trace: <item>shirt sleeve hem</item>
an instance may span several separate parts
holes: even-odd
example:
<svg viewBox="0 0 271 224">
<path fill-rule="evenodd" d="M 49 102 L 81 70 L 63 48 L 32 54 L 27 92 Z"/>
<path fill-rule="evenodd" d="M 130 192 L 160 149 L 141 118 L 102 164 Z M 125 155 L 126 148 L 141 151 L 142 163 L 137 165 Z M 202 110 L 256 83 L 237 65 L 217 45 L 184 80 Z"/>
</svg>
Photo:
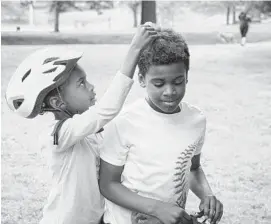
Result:
<svg viewBox="0 0 271 224">
<path fill-rule="evenodd" d="M 127 84 L 133 84 L 134 82 L 135 81 L 131 78 L 125 75 L 120 71 L 118 71 L 115 76 L 117 77 L 115 78 L 117 78 L 123 81 L 123 82 L 127 82 Z"/>
<path fill-rule="evenodd" d="M 106 162 L 116 166 L 124 166 L 125 165 L 125 161 L 124 163 L 117 160 L 113 159 L 110 157 L 104 154 L 102 154 L 101 153 L 100 158 Z"/>
</svg>

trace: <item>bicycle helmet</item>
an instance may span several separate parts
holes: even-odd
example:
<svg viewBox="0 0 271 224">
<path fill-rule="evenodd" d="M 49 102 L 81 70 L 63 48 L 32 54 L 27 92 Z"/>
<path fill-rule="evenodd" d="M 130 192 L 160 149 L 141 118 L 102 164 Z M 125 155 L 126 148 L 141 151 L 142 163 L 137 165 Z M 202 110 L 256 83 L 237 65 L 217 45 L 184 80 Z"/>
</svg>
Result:
<svg viewBox="0 0 271 224">
<path fill-rule="evenodd" d="M 63 84 L 68 78 L 72 70 L 75 66 L 80 58 L 82 57 L 83 53 L 68 49 L 52 48 L 44 48 L 36 51 L 25 59 L 18 67 L 12 77 L 8 85 L 7 90 L 5 95 L 7 103 L 10 109 L 19 115 L 25 118 L 35 118 L 41 111 L 42 105 L 45 98 L 49 92 Z"/>
</svg>

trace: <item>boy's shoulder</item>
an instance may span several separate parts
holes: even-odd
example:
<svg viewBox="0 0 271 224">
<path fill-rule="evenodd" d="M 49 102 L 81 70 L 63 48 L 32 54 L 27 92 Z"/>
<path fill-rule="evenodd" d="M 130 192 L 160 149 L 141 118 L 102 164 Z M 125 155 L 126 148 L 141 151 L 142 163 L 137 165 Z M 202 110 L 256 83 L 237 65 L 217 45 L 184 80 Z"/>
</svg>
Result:
<svg viewBox="0 0 271 224">
<path fill-rule="evenodd" d="M 125 117 L 135 115 L 139 113 L 142 113 L 144 110 L 145 104 L 146 104 L 144 99 L 140 98 L 141 99 L 138 99 L 131 103 L 126 105 L 120 113 L 120 117 Z"/>
<path fill-rule="evenodd" d="M 119 114 L 114 120 L 117 123 L 127 123 L 128 121 L 132 123 L 138 119 L 136 118 L 139 118 L 143 116 L 145 116 L 145 112 L 146 112 L 144 99 L 138 99 L 133 102 L 126 105 L 125 105 Z"/>
<path fill-rule="evenodd" d="M 194 115 L 204 117 L 202 118 L 206 119 L 206 117 L 202 110 L 198 107 L 194 105 L 184 101 L 183 100 L 182 105 L 185 108 L 183 108 L 186 112 L 187 113 L 191 115 Z"/>
</svg>

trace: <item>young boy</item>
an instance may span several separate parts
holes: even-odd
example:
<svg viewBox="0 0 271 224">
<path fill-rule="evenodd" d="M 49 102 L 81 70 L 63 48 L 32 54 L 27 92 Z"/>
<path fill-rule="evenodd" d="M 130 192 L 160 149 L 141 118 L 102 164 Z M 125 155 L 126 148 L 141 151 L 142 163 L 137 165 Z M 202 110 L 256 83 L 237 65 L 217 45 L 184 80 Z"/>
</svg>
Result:
<svg viewBox="0 0 271 224">
<path fill-rule="evenodd" d="M 216 223 L 221 219 L 223 211 L 223 205 L 214 195 L 207 181 L 200 164 L 200 156 L 205 134 L 206 124 L 206 118 L 200 110 L 182 100 L 185 95 L 189 66 L 189 53 L 187 45 L 180 35 L 170 30 L 162 30 L 146 48 L 141 52 L 138 65 L 140 73 L 139 78 L 140 86 L 146 89 L 146 98 L 137 100 L 124 111 L 106 128 L 104 145 L 101 152 L 100 183 L 101 193 L 107 198 L 104 222 L 112 224 L 151 223 L 158 223 L 171 224 L 180 223 L 185 224 L 192 223 L 192 218 L 184 211 L 189 188 L 201 199 L 200 208 L 212 223 Z"/>
<path fill-rule="evenodd" d="M 118 114 L 133 83 L 132 79 L 140 51 L 157 33 L 154 27 L 150 25 L 144 25 L 139 27 L 133 39 L 124 62 L 120 70 L 114 78 L 108 90 L 99 102 L 95 106 L 95 97 L 94 86 L 86 80 L 86 72 L 76 63 L 82 57 L 82 53 L 66 49 L 56 48 L 38 50 L 23 61 L 18 67 L 7 88 L 6 99 L 10 108 L 19 115 L 26 118 L 32 118 L 47 111 L 52 112 L 57 120 L 53 133 L 54 139 L 48 134 L 45 138 L 49 137 L 48 148 L 51 152 L 50 161 L 50 166 L 52 173 L 52 186 L 48 200 L 44 208 L 41 224 L 98 224 L 104 212 L 104 200 L 99 191 L 97 174 L 99 166 L 99 145 L 102 139 L 101 129 Z"/>
</svg>

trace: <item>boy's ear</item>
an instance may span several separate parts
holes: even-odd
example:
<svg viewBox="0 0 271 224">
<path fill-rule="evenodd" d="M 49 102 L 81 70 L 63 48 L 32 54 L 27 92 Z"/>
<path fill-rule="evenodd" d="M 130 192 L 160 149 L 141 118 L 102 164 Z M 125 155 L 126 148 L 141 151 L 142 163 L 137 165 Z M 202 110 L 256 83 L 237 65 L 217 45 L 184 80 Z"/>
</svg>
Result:
<svg viewBox="0 0 271 224">
<path fill-rule="evenodd" d="M 143 75 L 139 73 L 138 75 L 138 79 L 141 87 L 145 88 L 146 87 L 145 80 L 145 76 L 143 76 Z"/>
<path fill-rule="evenodd" d="M 66 109 L 66 105 L 63 103 L 61 99 L 58 99 L 60 98 L 56 96 L 52 96 L 51 98 L 50 96 L 49 102 L 51 107 L 57 110 L 64 110 Z"/>
</svg>

